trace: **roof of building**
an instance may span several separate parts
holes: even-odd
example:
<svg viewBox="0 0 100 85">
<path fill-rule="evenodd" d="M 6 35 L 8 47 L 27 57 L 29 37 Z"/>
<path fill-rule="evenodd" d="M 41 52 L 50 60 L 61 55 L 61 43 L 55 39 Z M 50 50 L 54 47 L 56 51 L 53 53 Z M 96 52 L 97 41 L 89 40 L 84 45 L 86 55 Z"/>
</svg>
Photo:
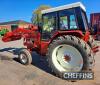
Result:
<svg viewBox="0 0 100 85">
<path fill-rule="evenodd" d="M 12 21 L 4 22 L 0 23 L 0 25 L 4 25 L 17 24 L 22 24 L 20 23 L 26 24 L 30 24 L 32 23 L 21 20 L 14 20 L 16 21 Z"/>
<path fill-rule="evenodd" d="M 100 13 L 91 13 L 91 15 L 100 15 Z"/>
<path fill-rule="evenodd" d="M 75 3 L 74 3 L 66 5 L 61 6 L 48 9 L 44 10 L 41 11 L 42 14 L 48 13 L 61 10 L 72 8 L 76 7 L 80 7 L 85 11 L 86 11 L 85 7 L 81 2 L 77 2 Z"/>
</svg>

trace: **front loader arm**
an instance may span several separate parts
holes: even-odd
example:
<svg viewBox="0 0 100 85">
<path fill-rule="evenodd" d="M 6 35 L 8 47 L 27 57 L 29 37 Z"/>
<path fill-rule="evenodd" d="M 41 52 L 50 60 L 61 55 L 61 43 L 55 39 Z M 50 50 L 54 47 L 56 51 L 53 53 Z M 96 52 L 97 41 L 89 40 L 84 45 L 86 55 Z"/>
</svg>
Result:
<svg viewBox="0 0 100 85">
<path fill-rule="evenodd" d="M 40 33 L 38 31 L 36 26 L 35 26 L 30 29 L 17 28 L 17 29 L 11 32 L 7 32 L 2 39 L 2 41 L 7 42 L 18 40 L 22 38 L 24 39 L 23 43 L 27 48 L 31 50 L 31 48 L 37 48 L 39 46 L 40 42 Z"/>
<path fill-rule="evenodd" d="M 27 34 L 27 35 L 31 34 L 32 30 L 31 30 L 20 28 L 17 29 L 11 32 L 8 32 L 3 36 L 2 41 L 7 42 L 18 40 L 22 38 L 23 37 L 25 37 L 23 36 Z"/>
</svg>

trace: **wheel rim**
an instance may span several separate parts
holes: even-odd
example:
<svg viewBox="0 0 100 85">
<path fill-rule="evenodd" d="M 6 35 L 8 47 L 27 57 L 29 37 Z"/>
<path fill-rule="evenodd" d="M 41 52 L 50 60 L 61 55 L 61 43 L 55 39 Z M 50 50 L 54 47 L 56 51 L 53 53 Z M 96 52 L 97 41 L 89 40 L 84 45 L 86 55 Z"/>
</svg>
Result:
<svg viewBox="0 0 100 85">
<path fill-rule="evenodd" d="M 56 68 L 57 69 L 62 72 L 62 71 L 71 72 L 78 72 L 82 70 L 83 64 L 83 60 L 82 56 L 78 50 L 74 47 L 69 45 L 63 44 L 64 45 L 60 45 L 56 47 L 53 51 L 52 55 L 52 59 L 53 63 Z"/>
<path fill-rule="evenodd" d="M 20 61 L 21 59 L 22 63 L 26 63 L 27 61 L 27 56 L 24 54 L 20 54 Z"/>
</svg>

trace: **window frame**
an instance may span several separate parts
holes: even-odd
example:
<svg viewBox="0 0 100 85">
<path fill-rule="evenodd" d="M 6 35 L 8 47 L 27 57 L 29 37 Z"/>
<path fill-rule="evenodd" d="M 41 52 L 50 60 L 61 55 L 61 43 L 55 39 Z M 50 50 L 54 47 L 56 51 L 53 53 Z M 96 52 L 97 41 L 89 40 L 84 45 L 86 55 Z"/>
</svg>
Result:
<svg viewBox="0 0 100 85">
<path fill-rule="evenodd" d="M 89 30 L 88 20 L 85 12 L 81 9 L 81 13 L 82 17 L 85 30 L 85 31 L 88 30 Z M 86 27 L 87 24 L 87 29 Z M 85 19 L 85 23 L 84 21 Z M 85 24 L 86 24 L 86 25 L 85 26 Z"/>
<path fill-rule="evenodd" d="M 42 40 L 49 40 L 52 36 L 52 31 L 50 32 L 47 33 L 49 33 L 50 37 L 47 38 L 49 39 L 45 39 L 43 35 L 45 35 L 47 32 L 48 31 L 44 31 L 43 29 L 44 21 L 44 16 L 53 17 L 54 18 L 54 22 L 55 26 L 54 27 L 54 31 L 57 30 L 57 22 L 58 24 L 57 17 L 57 12 L 50 12 L 52 13 L 47 13 L 42 15 L 42 21 L 43 21 L 41 34 L 42 38 Z M 54 17 L 54 15 L 55 15 L 55 16 Z"/>
<path fill-rule="evenodd" d="M 79 30 L 78 21 L 77 23 L 77 18 L 75 10 L 75 7 L 74 9 L 72 8 L 68 9 L 66 9 L 64 10 L 58 11 L 59 24 L 59 26 L 58 26 L 60 31 L 66 31 L 75 30 Z M 63 11 L 61 12 L 65 11 L 69 11 L 71 10 L 73 14 L 67 14 L 67 12 L 66 13 L 67 18 L 68 16 L 68 29 L 62 30 L 60 27 L 60 12 Z M 70 29 L 70 15 L 74 15 L 75 17 L 76 24 L 77 28 L 75 29 Z"/>
</svg>

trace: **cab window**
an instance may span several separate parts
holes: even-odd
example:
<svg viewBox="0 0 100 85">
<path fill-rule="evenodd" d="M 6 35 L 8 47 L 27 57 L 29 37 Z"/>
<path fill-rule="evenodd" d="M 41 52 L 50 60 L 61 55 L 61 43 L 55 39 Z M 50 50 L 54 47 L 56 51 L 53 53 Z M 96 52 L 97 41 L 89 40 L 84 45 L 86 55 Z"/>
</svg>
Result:
<svg viewBox="0 0 100 85">
<path fill-rule="evenodd" d="M 69 9 L 67 10 L 63 10 L 59 11 L 59 17 L 60 27 L 59 25 L 60 30 L 73 30 L 71 29 L 75 30 L 73 29 L 78 29 L 77 22 L 76 21 L 75 10 L 73 9 Z"/>
<path fill-rule="evenodd" d="M 76 25 L 75 15 L 70 15 L 70 29 L 77 29 L 77 23 Z"/>
<path fill-rule="evenodd" d="M 50 32 L 54 30 L 55 26 L 55 18 L 53 16 L 49 17 L 48 16 L 44 16 L 44 20 L 43 29 L 44 32 Z"/>
<path fill-rule="evenodd" d="M 67 16 L 64 16 L 60 17 L 60 27 L 63 31 L 64 30 L 68 29 L 68 17 Z"/>
<path fill-rule="evenodd" d="M 49 39 L 52 37 L 52 33 L 55 31 L 56 27 L 56 12 L 52 13 L 50 13 L 43 15 L 43 22 L 42 35 L 42 39 L 48 40 Z"/>
</svg>

